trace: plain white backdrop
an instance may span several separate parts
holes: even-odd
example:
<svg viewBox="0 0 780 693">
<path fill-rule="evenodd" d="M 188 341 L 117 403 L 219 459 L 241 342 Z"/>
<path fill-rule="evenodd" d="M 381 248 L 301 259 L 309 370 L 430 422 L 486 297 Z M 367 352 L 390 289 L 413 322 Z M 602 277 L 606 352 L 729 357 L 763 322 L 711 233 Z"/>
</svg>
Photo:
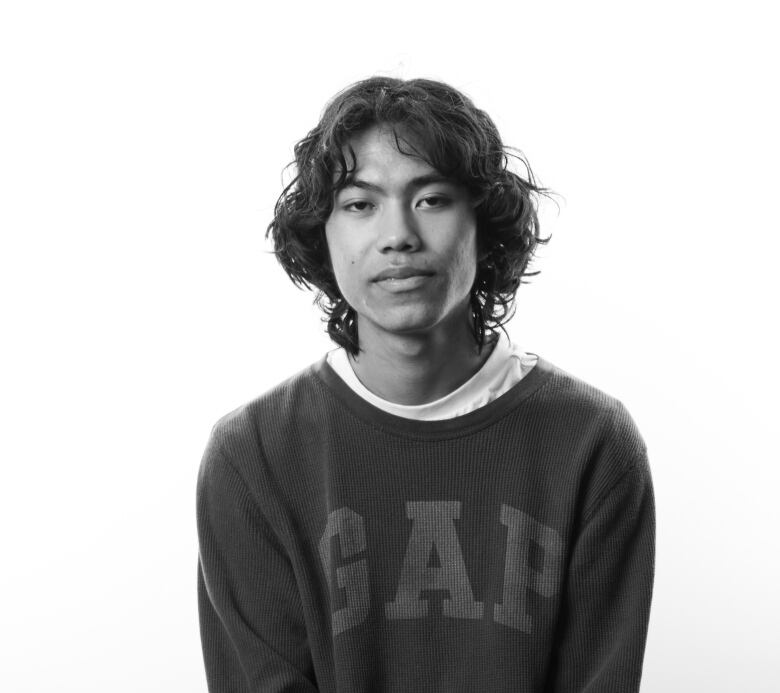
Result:
<svg viewBox="0 0 780 693">
<path fill-rule="evenodd" d="M 392 3 L 136 2 L 6 2 L 0 12 L 0 285 L 2 305 L 2 415 L 0 687 L 13 693 L 205 692 L 196 610 L 195 480 L 210 427 L 220 416 L 317 359 L 330 347 L 311 296 L 295 289 L 269 254 L 264 235 L 294 143 L 313 127 L 326 100 L 347 84 L 372 74 L 442 79 L 463 90 L 494 117 L 505 140 L 525 153 L 539 179 L 562 196 L 561 209 L 543 208 L 543 228 L 554 236 L 535 263 L 541 274 L 521 289 L 510 334 L 525 347 L 624 400 L 647 440 L 656 490 L 658 532 L 656 581 L 643 684 L 643 693 L 777 691 L 780 461 L 776 444 L 779 374 L 777 351 L 778 177 L 777 31 L 764 2 Z"/>
</svg>

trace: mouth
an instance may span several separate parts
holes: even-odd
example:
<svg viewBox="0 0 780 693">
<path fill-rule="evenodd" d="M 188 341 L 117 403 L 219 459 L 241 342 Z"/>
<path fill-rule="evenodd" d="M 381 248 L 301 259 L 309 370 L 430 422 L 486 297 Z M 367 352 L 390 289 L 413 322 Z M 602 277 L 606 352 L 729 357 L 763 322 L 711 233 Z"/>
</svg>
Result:
<svg viewBox="0 0 780 693">
<path fill-rule="evenodd" d="M 413 278 L 421 277 L 426 278 L 432 276 L 433 272 L 419 268 L 408 266 L 397 266 L 393 267 L 389 267 L 381 272 L 372 280 L 375 282 L 393 282 L 402 281 Z"/>
<path fill-rule="evenodd" d="M 415 273 L 404 273 L 402 277 L 393 275 L 375 279 L 374 282 L 377 286 L 390 293 L 402 293 L 416 290 L 424 287 L 433 277 L 433 273 L 421 273 L 418 271 Z"/>
</svg>

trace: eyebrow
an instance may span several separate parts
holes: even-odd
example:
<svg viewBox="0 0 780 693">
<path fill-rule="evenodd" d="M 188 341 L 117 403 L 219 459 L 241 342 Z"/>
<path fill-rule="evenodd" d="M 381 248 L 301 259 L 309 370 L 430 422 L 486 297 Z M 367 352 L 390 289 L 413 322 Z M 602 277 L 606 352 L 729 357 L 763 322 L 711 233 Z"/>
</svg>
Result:
<svg viewBox="0 0 780 693">
<path fill-rule="evenodd" d="M 455 180 L 439 173 L 434 172 L 432 173 L 418 176 L 410 180 L 405 186 L 407 190 L 420 188 L 428 185 L 443 183 L 453 185 L 457 184 Z M 363 189 L 382 194 L 386 192 L 380 185 L 356 177 L 352 177 L 347 179 L 343 187 L 337 193 L 337 194 L 350 187 Z"/>
</svg>

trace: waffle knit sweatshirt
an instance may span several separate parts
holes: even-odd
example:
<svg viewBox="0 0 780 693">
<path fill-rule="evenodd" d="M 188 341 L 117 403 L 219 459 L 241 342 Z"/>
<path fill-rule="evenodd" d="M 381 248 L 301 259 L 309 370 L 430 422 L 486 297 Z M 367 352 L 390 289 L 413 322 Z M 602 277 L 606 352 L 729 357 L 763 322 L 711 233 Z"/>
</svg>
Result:
<svg viewBox="0 0 780 693">
<path fill-rule="evenodd" d="M 619 402 L 543 360 L 514 387 L 482 408 L 448 420 L 420 421 L 397 417 L 368 404 L 336 375 L 324 359 L 219 420 L 212 430 L 198 476 L 197 513 L 200 546 L 198 578 L 201 637 L 210 692 L 419 692 L 629 693 L 639 688 L 653 583 L 655 522 L 652 483 L 644 444 L 629 414 Z"/>
</svg>

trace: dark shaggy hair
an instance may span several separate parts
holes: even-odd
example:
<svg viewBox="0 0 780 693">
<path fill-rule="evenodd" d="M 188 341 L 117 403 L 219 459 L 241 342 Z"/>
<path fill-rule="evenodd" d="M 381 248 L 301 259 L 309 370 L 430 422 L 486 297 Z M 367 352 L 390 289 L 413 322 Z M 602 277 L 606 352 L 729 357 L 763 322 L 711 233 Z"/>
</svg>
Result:
<svg viewBox="0 0 780 693">
<path fill-rule="evenodd" d="M 447 84 L 425 79 L 404 80 L 386 77 L 374 77 L 355 83 L 335 96 L 327 105 L 317 126 L 294 146 L 295 176 L 279 197 L 267 234 L 273 237 L 275 255 L 293 282 L 299 287 L 319 289 L 315 301 L 325 312 L 329 337 L 354 356 L 359 350 L 357 314 L 340 293 L 332 268 L 325 236 L 325 224 L 333 208 L 334 194 L 345 186 L 356 162 L 349 140 L 373 125 L 387 125 L 394 129 L 399 152 L 420 157 L 437 171 L 465 186 L 475 201 L 479 263 L 470 296 L 471 322 L 475 341 L 481 350 L 486 336 L 507 322 L 514 312 L 514 297 L 524 277 L 533 275 L 526 270 L 538 244 L 550 240 L 539 236 L 538 198 L 549 191 L 537 186 L 530 168 L 524 157 L 504 146 L 494 122 L 467 97 Z M 522 163 L 528 175 L 524 178 L 507 169 L 510 155 Z M 405 134 L 404 143 L 417 142 L 421 150 L 401 151 L 400 137 Z M 349 152 L 354 166 L 350 170 L 344 152 Z"/>
</svg>

